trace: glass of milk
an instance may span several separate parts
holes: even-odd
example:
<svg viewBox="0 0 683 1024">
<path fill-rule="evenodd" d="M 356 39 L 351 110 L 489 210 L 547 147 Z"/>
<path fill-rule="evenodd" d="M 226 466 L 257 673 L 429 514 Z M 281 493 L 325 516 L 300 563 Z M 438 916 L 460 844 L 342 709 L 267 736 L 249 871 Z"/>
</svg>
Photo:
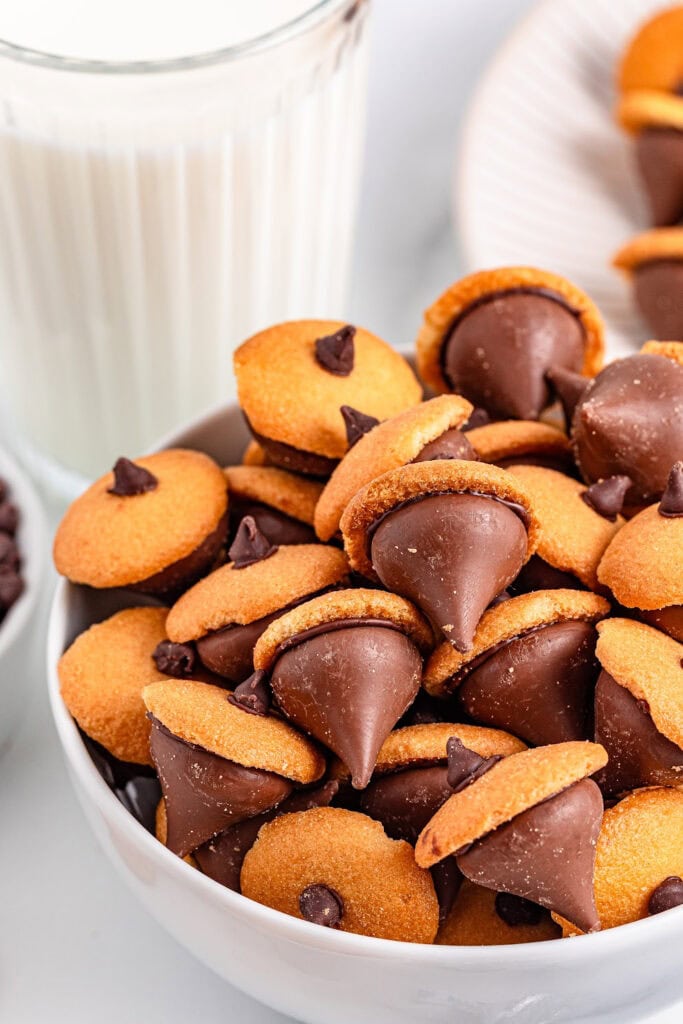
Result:
<svg viewBox="0 0 683 1024">
<path fill-rule="evenodd" d="M 9 425 L 25 457 L 50 489 L 67 498 L 121 455 L 134 456 L 179 423 L 233 397 L 232 350 L 249 334 L 284 318 L 342 317 L 364 135 L 367 0 L 172 0 L 6 0 L 0 7 L 0 224 L 0 366 Z"/>
</svg>

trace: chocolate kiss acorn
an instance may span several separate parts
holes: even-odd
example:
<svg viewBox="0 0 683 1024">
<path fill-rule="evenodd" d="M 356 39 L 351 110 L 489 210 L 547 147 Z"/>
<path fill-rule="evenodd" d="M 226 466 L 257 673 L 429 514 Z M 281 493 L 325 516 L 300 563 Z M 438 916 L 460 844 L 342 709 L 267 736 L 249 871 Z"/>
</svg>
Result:
<svg viewBox="0 0 683 1024">
<path fill-rule="evenodd" d="M 521 465 L 510 467 L 510 471 L 523 485 L 530 496 L 539 527 L 537 550 L 508 589 L 514 594 L 557 588 L 598 589 L 597 567 L 605 550 L 624 522 L 620 515 L 625 494 L 631 482 L 628 477 L 620 476 L 610 478 L 587 487 L 563 474 L 543 467 Z"/>
<path fill-rule="evenodd" d="M 618 87 L 622 93 L 645 90 L 676 94 L 680 91 L 683 78 L 683 7 L 673 6 L 660 11 L 642 23 L 624 50 L 618 71 Z"/>
<path fill-rule="evenodd" d="M 173 594 L 192 583 L 215 564 L 223 548 L 227 533 L 227 489 L 222 469 L 204 453 L 180 449 L 171 449 L 136 460 L 119 459 L 113 471 L 96 481 L 68 509 L 58 528 L 54 543 L 54 560 L 58 571 L 72 581 L 98 588 L 122 587 L 157 595 Z"/>
<path fill-rule="evenodd" d="M 568 439 L 561 431 L 550 425 L 536 421 L 508 420 L 488 424 L 468 431 L 466 435 L 480 460 L 504 468 L 520 464 L 541 466 L 570 474 L 575 468 Z"/>
<path fill-rule="evenodd" d="M 256 842 L 244 859 L 241 875 L 242 895 L 289 915 L 323 926 L 360 934 L 409 942 L 432 943 L 438 928 L 438 904 L 430 875 L 415 864 L 412 847 L 404 841 L 389 839 L 379 823 L 359 813 L 340 808 L 324 807 L 295 814 L 283 815 L 262 828 Z"/>
<path fill-rule="evenodd" d="M 607 601 L 591 593 L 568 590 L 549 590 L 522 595 L 491 608 L 483 614 L 470 652 L 459 654 L 447 641 L 433 653 L 426 666 L 422 685 L 432 694 L 442 696 L 456 694 L 460 706 L 471 719 L 484 725 L 507 730 L 531 744 L 545 744 L 589 738 L 592 734 L 592 712 L 594 689 L 600 667 L 595 657 L 596 635 L 595 622 L 609 614 L 610 607 Z"/>
<path fill-rule="evenodd" d="M 315 510 L 314 522 L 317 535 L 322 541 L 328 541 L 338 532 L 340 519 L 348 503 L 361 488 L 386 472 L 413 463 L 442 459 L 477 459 L 468 437 L 460 429 L 473 411 L 471 404 L 458 396 L 440 396 L 401 413 L 378 425 L 362 436 L 344 457 L 325 486 Z"/>
<path fill-rule="evenodd" d="M 269 673 L 273 696 L 280 710 L 297 725 L 329 748 L 349 767 L 354 788 L 363 789 L 371 777 L 377 754 L 392 728 L 413 701 L 419 689 L 422 669 L 422 655 L 431 649 L 433 638 L 428 624 L 410 603 L 395 595 L 375 590 L 336 590 L 295 607 L 272 623 L 259 640 L 254 651 L 254 667 Z"/>
<path fill-rule="evenodd" d="M 507 733 L 473 726 L 440 723 L 402 728 L 391 733 L 380 750 L 372 779 L 360 797 L 360 810 L 381 822 L 390 838 L 405 840 L 414 845 L 421 831 L 436 811 L 452 793 L 448 778 L 449 755 L 463 747 L 486 759 L 503 757 L 524 749 L 524 744 Z M 447 858 L 432 869 L 433 879 L 439 902 L 442 921 L 450 910 L 462 880 L 453 858 Z"/>
<path fill-rule="evenodd" d="M 289 796 L 295 783 L 307 785 L 321 777 L 325 767 L 324 761 L 312 744 L 286 723 L 272 716 L 250 714 L 231 701 L 225 690 L 208 684 L 185 680 L 170 680 L 144 687 L 143 698 L 151 720 L 151 752 L 161 782 L 167 814 L 169 849 L 183 857 L 228 827 L 273 807 Z"/>
<path fill-rule="evenodd" d="M 451 911 L 441 926 L 435 942 L 442 945 L 471 946 L 507 945 L 556 939 L 561 937 L 561 930 L 545 909 L 537 904 L 506 893 L 497 893 L 464 879 L 457 894 Z"/>
<path fill-rule="evenodd" d="M 594 888 L 596 904 L 602 929 L 608 929 L 683 905 L 683 793 L 674 789 L 653 787 L 635 791 L 605 811 L 597 845 Z M 577 929 L 560 919 L 565 935 L 577 934 Z"/>
<path fill-rule="evenodd" d="M 622 97 L 617 110 L 617 118 L 623 128 L 634 136 L 637 166 L 649 203 L 653 226 L 662 227 L 679 224 L 683 217 L 683 99 L 680 95 L 644 90 L 631 92 Z"/>
<path fill-rule="evenodd" d="M 193 856 L 196 864 L 202 872 L 233 891 L 240 892 L 240 874 L 244 858 L 253 845 L 263 825 L 279 816 L 329 805 L 337 794 L 339 786 L 336 781 L 330 780 L 322 784 L 295 791 L 274 808 L 232 826 L 196 849 Z"/>
<path fill-rule="evenodd" d="M 315 543 L 316 537 L 313 528 L 314 511 L 322 490 L 321 484 L 274 467 L 236 466 L 224 469 L 230 496 L 230 537 L 234 536 L 241 521 L 247 515 L 251 516 L 259 529 L 275 545 Z"/>
<path fill-rule="evenodd" d="M 307 475 L 327 478 L 349 447 L 345 420 L 339 409 L 344 406 L 377 420 L 383 420 L 419 403 L 423 394 L 409 363 L 385 342 L 362 328 L 335 321 L 303 320 L 276 325 L 246 340 L 235 352 L 234 359 L 239 401 L 252 433 L 272 463 Z"/>
<path fill-rule="evenodd" d="M 632 286 L 636 305 L 657 339 L 683 341 L 683 304 L 681 297 L 683 290 L 683 227 L 668 227 L 646 232 L 632 239 L 616 253 L 613 259 L 614 266 L 622 271 Z"/>
<path fill-rule="evenodd" d="M 596 652 L 602 668 L 595 692 L 595 737 L 609 753 L 609 761 L 599 780 L 604 792 L 611 796 L 642 786 L 656 785 L 683 786 L 683 645 L 655 629 L 633 620 L 614 618 L 598 624 L 599 637 Z"/>
<path fill-rule="evenodd" d="M 481 776 L 469 761 L 463 764 L 461 789 L 446 801 L 420 835 L 415 852 L 417 864 L 426 868 L 454 853 L 460 870 L 473 883 L 522 897 L 554 911 L 584 931 L 596 931 L 600 926 L 593 895 L 593 876 L 596 846 L 604 805 L 597 785 L 588 777 L 606 764 L 606 753 L 599 745 L 586 742 L 568 742 L 523 751 L 496 762 Z"/>
<path fill-rule="evenodd" d="M 230 550 L 231 562 L 215 571 L 183 595 L 170 611 L 167 622 L 168 636 L 173 643 L 194 648 L 205 666 L 234 683 L 242 682 L 253 672 L 253 648 L 264 630 L 287 608 L 314 595 L 345 582 L 349 570 L 345 556 L 339 550 L 318 544 L 274 547 L 247 516 Z"/>
<path fill-rule="evenodd" d="M 607 587 L 622 606 L 632 610 L 636 617 L 668 634 L 683 644 L 683 500 L 683 462 L 677 462 L 672 469 L 661 502 L 645 509 L 624 526 L 609 544 L 598 567 L 598 576 L 601 583 Z"/>
<path fill-rule="evenodd" d="M 681 362 L 664 354 L 654 354 L 653 349 L 612 362 L 591 382 L 576 406 L 572 426 L 572 437 L 576 459 L 584 480 L 590 484 L 618 475 L 630 477 L 632 484 L 625 496 L 625 511 L 630 514 L 658 500 L 665 489 L 671 467 L 683 454 L 683 344 L 661 346 L 661 351 L 670 355 L 681 353 Z"/>
<path fill-rule="evenodd" d="M 427 311 L 417 341 L 417 370 L 428 385 L 438 392 L 454 391 L 488 411 L 492 418 L 536 420 L 553 399 L 544 374 L 554 365 L 592 376 L 603 365 L 603 324 L 596 306 L 581 290 L 562 277 L 532 267 L 510 267 L 477 272 L 453 284 Z"/>
<path fill-rule="evenodd" d="M 107 750 L 117 760 L 152 766 L 149 744 L 150 727 L 141 693 L 143 686 L 168 678 L 170 674 L 161 669 L 152 657 L 158 645 L 166 640 L 165 624 L 168 609 L 156 607 L 136 607 L 123 610 L 82 632 L 61 657 L 58 666 L 61 695 L 70 712 L 84 733 Z"/>
<path fill-rule="evenodd" d="M 438 461 L 411 465 L 385 474 L 358 492 L 346 509 L 340 523 L 351 567 L 365 577 L 380 580 L 387 588 L 413 601 L 458 650 L 468 650 L 481 614 L 517 575 L 536 547 L 538 526 L 527 491 L 509 472 L 476 462 Z"/>
</svg>

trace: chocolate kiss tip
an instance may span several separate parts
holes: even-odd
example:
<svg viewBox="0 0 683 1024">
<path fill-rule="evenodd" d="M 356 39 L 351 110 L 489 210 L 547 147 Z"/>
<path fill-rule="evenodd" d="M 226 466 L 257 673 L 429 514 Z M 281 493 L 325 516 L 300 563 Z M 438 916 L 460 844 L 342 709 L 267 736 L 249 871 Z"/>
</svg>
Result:
<svg viewBox="0 0 683 1024">
<path fill-rule="evenodd" d="M 113 486 L 108 489 L 108 493 L 119 496 L 136 496 L 154 490 L 158 484 L 157 478 L 147 470 L 125 457 L 120 457 L 116 462 L 113 468 L 114 481 Z"/>
<path fill-rule="evenodd" d="M 622 511 L 626 494 L 632 483 L 631 478 L 625 475 L 613 475 L 589 486 L 581 495 L 584 502 L 602 517 L 610 521 L 615 522 L 618 514 Z"/>
<path fill-rule="evenodd" d="M 349 449 L 353 447 L 364 435 L 378 425 L 379 421 L 377 418 L 367 415 L 347 405 L 340 406 L 340 412 L 344 421 Z"/>
<path fill-rule="evenodd" d="M 546 373 L 546 377 L 555 395 L 562 406 L 567 426 L 570 424 L 577 404 L 591 380 L 583 375 L 560 366 L 550 367 Z"/>
<path fill-rule="evenodd" d="M 231 704 L 251 714 L 262 716 L 267 716 L 270 708 L 270 696 L 266 673 L 261 670 L 257 670 L 247 679 L 238 685 L 228 699 Z"/>
<path fill-rule="evenodd" d="M 337 376 L 347 377 L 352 371 L 354 366 L 355 353 L 354 338 L 357 329 L 351 325 L 346 325 L 332 335 L 321 337 L 315 341 L 315 356 L 318 363 L 324 370 Z"/>
<path fill-rule="evenodd" d="M 683 516 L 683 461 L 678 461 L 673 466 L 670 472 L 665 490 L 662 496 L 658 509 L 660 515 L 673 518 Z"/>
<path fill-rule="evenodd" d="M 252 516 L 245 516 L 240 522 L 234 539 L 228 551 L 228 556 L 233 565 L 233 569 L 241 569 L 267 558 L 274 554 L 278 549 L 276 545 L 271 544 L 268 538 L 261 532 Z"/>
<path fill-rule="evenodd" d="M 152 655 L 157 668 L 161 672 L 172 677 L 181 679 L 191 677 L 196 661 L 196 654 L 194 648 L 191 644 L 176 643 L 166 639 L 159 642 Z"/>
<path fill-rule="evenodd" d="M 485 759 L 465 746 L 458 736 L 451 736 L 447 742 L 447 755 L 448 759 L 447 780 L 448 784 L 455 794 L 474 782 L 484 774 L 500 760 L 499 756 Z"/>
</svg>

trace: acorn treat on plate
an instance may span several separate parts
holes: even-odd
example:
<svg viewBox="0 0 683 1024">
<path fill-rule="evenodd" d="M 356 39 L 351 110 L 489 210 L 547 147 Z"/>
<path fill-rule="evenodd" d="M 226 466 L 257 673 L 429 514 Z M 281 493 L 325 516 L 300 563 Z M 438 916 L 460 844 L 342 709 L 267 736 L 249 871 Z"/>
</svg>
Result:
<svg viewBox="0 0 683 1024">
<path fill-rule="evenodd" d="M 618 251 L 613 258 L 614 266 L 623 273 L 632 286 L 635 303 L 642 316 L 657 339 L 683 341 L 683 227 L 668 227 L 646 232 L 633 238 Z"/>
<path fill-rule="evenodd" d="M 407 942 L 478 946 L 553 941 L 671 911 L 683 904 L 683 619 L 683 344 L 665 338 L 603 368 L 602 322 L 590 299 L 563 278 L 529 268 L 510 268 L 474 274 L 455 285 L 428 311 L 417 347 L 423 380 L 442 394 L 427 399 L 408 361 L 372 333 L 337 320 L 277 324 L 243 343 L 234 355 L 240 404 L 254 438 L 245 453 L 227 448 L 227 469 L 202 452 L 173 449 L 119 462 L 68 509 L 55 538 L 55 560 L 88 627 L 70 640 L 58 664 L 62 696 L 100 773 L 122 803 L 190 872 L 315 927 Z"/>
</svg>

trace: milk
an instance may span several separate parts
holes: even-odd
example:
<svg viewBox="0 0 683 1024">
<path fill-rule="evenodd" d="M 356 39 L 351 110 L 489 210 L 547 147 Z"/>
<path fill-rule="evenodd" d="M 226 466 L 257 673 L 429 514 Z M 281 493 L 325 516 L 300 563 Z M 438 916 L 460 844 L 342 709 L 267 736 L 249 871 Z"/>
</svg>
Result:
<svg viewBox="0 0 683 1024">
<path fill-rule="evenodd" d="M 247 335 L 283 318 L 342 316 L 360 164 L 365 86 L 365 7 L 332 0 L 311 18 L 302 0 L 192 0 L 118 0 L 115 5 L 83 0 L 16 0 L 9 11 L 0 10 L 0 37 L 76 60 L 54 62 L 39 55 L 0 53 L 0 359 L 4 388 L 27 455 L 65 492 L 107 469 L 120 454 L 135 456 L 179 423 L 233 396 L 232 350 Z M 278 44 L 245 44 L 241 56 L 180 61 L 259 36 L 304 14 L 298 27 L 283 28 Z M 163 70 L 143 70 L 128 61 L 171 61 Z M 121 62 L 121 68 L 77 64 L 82 59 Z"/>
</svg>

